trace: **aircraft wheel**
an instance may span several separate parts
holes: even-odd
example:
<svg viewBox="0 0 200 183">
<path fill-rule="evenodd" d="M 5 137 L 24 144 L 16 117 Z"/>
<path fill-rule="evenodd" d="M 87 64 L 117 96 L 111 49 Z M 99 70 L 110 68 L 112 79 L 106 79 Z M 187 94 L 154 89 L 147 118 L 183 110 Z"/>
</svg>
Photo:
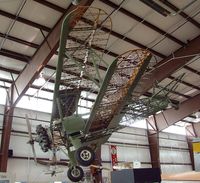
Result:
<svg viewBox="0 0 200 183">
<path fill-rule="evenodd" d="M 73 182 L 78 182 L 82 180 L 84 175 L 83 169 L 82 168 L 78 166 L 74 166 L 74 167 L 69 168 L 67 174 L 68 178 Z"/>
<path fill-rule="evenodd" d="M 76 158 L 78 162 L 81 166 L 88 166 L 92 164 L 92 163 L 95 159 L 95 154 L 93 150 L 89 147 L 88 146 L 85 146 L 81 147 L 77 150 L 75 154 L 76 156 Z"/>
</svg>

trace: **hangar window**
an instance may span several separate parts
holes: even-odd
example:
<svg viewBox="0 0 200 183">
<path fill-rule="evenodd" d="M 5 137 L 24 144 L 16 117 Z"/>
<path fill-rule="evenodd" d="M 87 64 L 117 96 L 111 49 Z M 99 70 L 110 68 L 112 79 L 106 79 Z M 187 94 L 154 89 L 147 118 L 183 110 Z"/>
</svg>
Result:
<svg viewBox="0 0 200 183">
<path fill-rule="evenodd" d="M 0 88 L 0 97 L 1 95 L 0 100 L 0 104 L 5 105 L 6 99 L 6 90 L 4 88 Z"/>
<path fill-rule="evenodd" d="M 164 130 L 163 131 L 163 132 L 174 133 L 175 134 L 186 135 L 185 127 L 177 126 L 174 125 L 170 126 Z"/>
<path fill-rule="evenodd" d="M 44 112 L 50 113 L 52 109 L 52 101 L 45 100 L 43 99 L 38 99 L 33 97 L 23 96 L 19 102 L 18 101 L 17 107 L 33 110 Z"/>
</svg>

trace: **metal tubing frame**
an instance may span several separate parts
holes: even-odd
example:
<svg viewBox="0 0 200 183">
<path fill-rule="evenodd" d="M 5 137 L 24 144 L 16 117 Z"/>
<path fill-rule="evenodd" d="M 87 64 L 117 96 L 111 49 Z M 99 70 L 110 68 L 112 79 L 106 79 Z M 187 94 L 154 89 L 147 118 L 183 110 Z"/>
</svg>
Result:
<svg viewBox="0 0 200 183">
<path fill-rule="evenodd" d="M 2 136 L 0 155 L 0 171 L 3 172 L 7 172 L 8 150 L 10 141 L 12 122 L 12 118 L 14 109 L 17 103 L 26 92 L 31 84 L 40 72 L 48 62 L 58 48 L 60 31 L 61 30 L 61 26 L 64 16 L 65 15 L 63 15 L 51 31 L 47 37 L 42 43 L 34 55 L 29 63 L 24 69 L 20 75 L 17 78 L 10 88 L 8 97 L 12 99 L 12 104 L 8 107 L 10 108 L 6 107 L 7 117 L 5 117 L 3 122 L 4 126 Z M 93 1 L 94 0 L 82 0 L 80 4 L 84 6 L 85 5 L 86 6 L 90 5 Z M 67 14 L 76 8 L 75 6 L 70 5 L 66 11 L 65 14 Z M 50 44 L 51 50 L 49 47 Z M 16 88 L 14 86 L 15 84 Z"/>
</svg>

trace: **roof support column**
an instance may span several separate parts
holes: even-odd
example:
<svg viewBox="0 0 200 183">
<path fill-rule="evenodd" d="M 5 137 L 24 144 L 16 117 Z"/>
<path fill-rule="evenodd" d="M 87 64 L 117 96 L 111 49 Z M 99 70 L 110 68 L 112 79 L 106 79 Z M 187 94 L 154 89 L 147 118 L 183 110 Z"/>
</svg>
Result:
<svg viewBox="0 0 200 183">
<path fill-rule="evenodd" d="M 147 131 L 148 137 L 149 145 L 151 160 L 152 168 L 160 168 L 160 164 L 159 149 L 159 134 L 155 131 L 149 130 Z"/>
<path fill-rule="evenodd" d="M 196 137 L 200 138 L 200 122 L 196 123 L 194 123 L 193 126 Z"/>
<path fill-rule="evenodd" d="M 188 136 L 186 136 L 187 140 L 188 146 L 190 157 L 191 162 L 192 166 L 192 170 L 195 170 L 194 160 L 193 147 L 192 142 L 192 138 Z"/>
<path fill-rule="evenodd" d="M 4 111 L 3 124 L 2 136 L 1 141 L 0 158 L 0 172 L 6 172 L 7 170 L 8 152 L 10 140 L 10 135 L 12 124 L 12 118 L 14 110 L 14 109 L 11 104 L 12 104 L 12 99 L 11 97 L 11 101 L 7 96 L 6 103 Z M 11 93 L 13 93 L 13 87 L 11 87 Z"/>
<path fill-rule="evenodd" d="M 159 134 L 157 130 L 157 126 L 155 121 L 150 121 L 146 120 L 147 124 L 147 133 L 149 144 L 149 148 L 150 152 L 151 162 L 152 168 L 158 168 L 162 167 L 160 165 L 160 161 L 159 144 Z M 153 129 L 154 130 L 150 130 L 149 128 L 149 124 Z"/>
<path fill-rule="evenodd" d="M 196 111 L 200 109 L 200 104 L 199 102 L 200 98 L 200 94 L 199 94 L 185 101 L 180 104 L 178 110 L 177 110 L 173 108 L 168 109 L 159 113 L 155 115 L 154 114 L 154 119 L 156 122 L 157 123 L 158 131 L 160 131 L 172 125 L 186 117 Z M 196 130 L 195 129 L 195 133 L 199 136 L 200 136 L 200 131 Z M 200 129 L 200 125 L 194 124 L 196 127 L 196 128 Z M 148 120 L 152 120 L 152 117 L 149 117 Z"/>
<path fill-rule="evenodd" d="M 93 183 L 102 183 L 102 170 L 99 168 L 97 168 L 91 167 L 91 171 L 93 179 Z M 101 166 L 102 161 L 101 158 L 101 148 L 100 146 L 97 150 L 95 156 L 96 154 L 96 158 L 93 164 L 97 166 Z"/>
<path fill-rule="evenodd" d="M 159 82 L 169 76 L 178 69 L 182 67 L 191 61 L 191 59 L 195 57 L 194 55 L 195 55 L 199 54 L 200 46 L 200 36 L 197 37 L 189 42 L 186 46 L 181 48 L 176 51 L 171 55 L 161 61 L 157 64 L 153 70 L 143 75 L 138 85 L 137 91 L 143 93 L 147 92 L 148 90 L 152 88 L 153 84 L 157 81 Z"/>
</svg>

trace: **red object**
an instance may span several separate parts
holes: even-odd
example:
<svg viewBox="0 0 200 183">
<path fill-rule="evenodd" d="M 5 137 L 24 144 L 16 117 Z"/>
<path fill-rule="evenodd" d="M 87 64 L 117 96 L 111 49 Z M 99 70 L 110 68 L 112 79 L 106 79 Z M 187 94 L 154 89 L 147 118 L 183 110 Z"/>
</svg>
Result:
<svg viewBox="0 0 200 183">
<path fill-rule="evenodd" d="M 110 148 L 111 156 L 111 160 L 113 171 L 114 169 L 115 171 L 114 166 L 118 165 L 117 152 L 117 146 L 115 145 L 111 145 Z"/>
</svg>

